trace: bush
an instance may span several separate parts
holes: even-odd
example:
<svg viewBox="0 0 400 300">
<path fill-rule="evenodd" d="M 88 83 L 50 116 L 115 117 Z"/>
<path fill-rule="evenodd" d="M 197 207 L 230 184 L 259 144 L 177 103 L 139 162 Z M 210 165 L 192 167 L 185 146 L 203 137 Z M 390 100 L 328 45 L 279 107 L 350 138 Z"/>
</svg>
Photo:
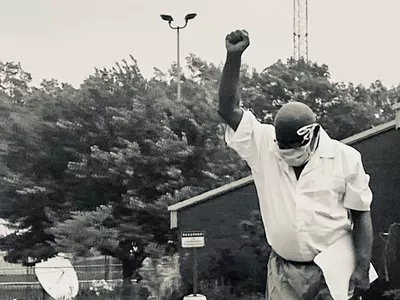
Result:
<svg viewBox="0 0 400 300">
<path fill-rule="evenodd" d="M 171 256 L 163 256 L 159 258 L 148 258 L 143 262 L 143 266 L 140 271 L 142 278 L 141 284 L 147 288 L 153 296 L 154 296 L 158 299 L 164 300 L 171 299 L 169 298 L 176 300 L 178 298 L 171 298 L 173 296 L 176 297 L 181 287 L 181 277 L 179 271 L 179 255 L 173 255 Z"/>
<path fill-rule="evenodd" d="M 198 278 L 205 285 L 212 285 L 212 289 L 216 288 L 215 284 L 224 290 L 215 290 L 217 294 L 224 293 L 228 290 L 231 294 L 238 295 L 264 294 L 266 287 L 267 263 L 271 249 L 266 240 L 263 223 L 259 211 L 257 210 L 250 213 L 248 220 L 239 221 L 238 226 L 238 231 L 242 238 L 241 242 L 233 247 L 229 248 L 214 250 L 214 252 L 203 251 L 199 251 Z M 192 254 L 186 251 L 180 258 L 180 265 L 183 282 L 186 288 L 191 291 L 193 286 L 192 273 Z M 203 292 L 200 288 L 198 292 Z"/>
<path fill-rule="evenodd" d="M 220 286 L 216 285 L 214 287 L 206 286 L 203 285 L 201 289 L 202 289 L 202 294 L 204 294 L 207 298 L 207 300 L 227 300 L 225 299 L 234 300 L 263 300 L 265 299 L 265 295 L 261 293 L 239 294 L 235 293 L 235 288 L 231 286 L 221 285 Z"/>
<path fill-rule="evenodd" d="M 265 292 L 266 277 L 267 255 L 259 256 L 246 247 L 241 249 L 222 249 L 214 253 L 208 254 L 208 257 L 202 257 L 199 261 L 203 262 L 199 266 L 199 281 L 204 283 L 202 286 L 210 285 L 210 288 L 217 286 L 231 287 L 232 293 L 238 295 L 244 294 L 261 293 Z M 193 283 L 192 276 L 192 264 L 191 257 L 181 259 L 181 268 L 183 283 L 188 290 L 192 291 Z M 199 291 L 202 292 L 201 287 L 199 287 Z"/>
<path fill-rule="evenodd" d="M 133 299 L 138 300 L 147 300 L 150 295 L 150 293 L 147 288 L 140 284 L 124 284 L 113 286 L 103 280 L 98 282 L 94 282 L 90 288 L 88 289 L 81 290 L 76 298 L 76 300 L 125 300 L 129 300 Z"/>
<path fill-rule="evenodd" d="M 396 289 L 394 290 L 390 290 L 384 293 L 383 292 L 384 299 L 393 300 L 400 300 L 400 289 Z"/>
</svg>

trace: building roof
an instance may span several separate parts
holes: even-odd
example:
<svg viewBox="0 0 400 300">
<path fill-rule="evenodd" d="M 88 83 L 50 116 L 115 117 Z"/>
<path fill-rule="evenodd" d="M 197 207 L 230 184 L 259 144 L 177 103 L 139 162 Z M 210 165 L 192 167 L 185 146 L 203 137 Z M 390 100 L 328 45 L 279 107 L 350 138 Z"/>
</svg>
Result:
<svg viewBox="0 0 400 300">
<path fill-rule="evenodd" d="M 197 196 L 191 198 L 177 203 L 168 207 L 168 211 L 176 211 L 209 199 L 226 193 L 230 191 L 244 186 L 248 184 L 253 182 L 253 180 L 252 176 L 247 176 L 247 177 L 237 180 L 217 188 L 206 192 Z"/>
<path fill-rule="evenodd" d="M 396 119 L 391 121 L 371 128 L 349 137 L 342 140 L 340 141 L 346 144 L 351 145 L 363 140 L 365 140 L 372 137 L 382 133 L 396 128 Z"/>
<path fill-rule="evenodd" d="M 177 203 L 168 207 L 168 211 L 175 212 L 208 200 L 216 197 L 220 195 L 247 185 L 253 183 L 253 176 L 248 176 L 241 179 L 227 184 L 194 197 Z M 371 128 L 362 132 L 341 140 L 344 143 L 348 145 L 352 145 L 377 135 L 396 128 L 396 121 L 394 120 Z"/>
</svg>

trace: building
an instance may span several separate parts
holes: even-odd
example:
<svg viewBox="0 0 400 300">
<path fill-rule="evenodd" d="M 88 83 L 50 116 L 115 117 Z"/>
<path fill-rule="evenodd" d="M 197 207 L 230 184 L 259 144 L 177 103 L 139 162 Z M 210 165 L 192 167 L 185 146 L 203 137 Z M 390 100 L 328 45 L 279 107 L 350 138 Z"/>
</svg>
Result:
<svg viewBox="0 0 400 300">
<path fill-rule="evenodd" d="M 207 235 L 207 242 L 205 247 L 199 250 L 200 264 L 205 260 L 207 256 L 223 249 L 239 249 L 243 243 L 242 232 L 238 225 L 241 220 L 249 220 L 252 212 L 259 210 L 256 190 L 251 176 L 249 176 L 192 198 L 175 204 L 169 207 L 171 227 L 178 232 L 190 230 L 205 230 Z M 391 224 L 400 221 L 400 129 L 400 102 L 393 106 L 396 110 L 396 120 L 381 125 L 347 138 L 343 142 L 353 147 L 362 153 L 363 162 L 366 171 L 371 177 L 370 185 L 374 195 L 374 200 L 372 206 L 372 217 L 375 236 L 372 261 L 380 276 L 385 277 L 385 265 L 383 257 L 385 246 L 385 236 Z M 182 257 L 188 256 L 188 250 L 180 249 Z M 400 273 L 396 277 L 400 278 Z"/>
</svg>

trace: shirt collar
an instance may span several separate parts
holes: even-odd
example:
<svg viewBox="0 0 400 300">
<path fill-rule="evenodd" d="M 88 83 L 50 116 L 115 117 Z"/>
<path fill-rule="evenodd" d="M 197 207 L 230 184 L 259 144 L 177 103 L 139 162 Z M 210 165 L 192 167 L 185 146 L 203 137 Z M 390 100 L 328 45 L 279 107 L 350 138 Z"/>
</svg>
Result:
<svg viewBox="0 0 400 300">
<path fill-rule="evenodd" d="M 321 157 L 329 158 L 333 158 L 335 155 L 334 151 L 335 147 L 334 146 L 334 142 L 326 132 L 321 125 L 320 130 L 320 141 L 317 149 L 315 153 Z"/>
</svg>

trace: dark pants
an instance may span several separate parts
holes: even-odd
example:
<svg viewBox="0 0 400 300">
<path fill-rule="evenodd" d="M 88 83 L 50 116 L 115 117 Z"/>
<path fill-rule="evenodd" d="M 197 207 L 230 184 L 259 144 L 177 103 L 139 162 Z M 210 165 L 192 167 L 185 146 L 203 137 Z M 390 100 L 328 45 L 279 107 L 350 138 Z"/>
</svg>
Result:
<svg viewBox="0 0 400 300">
<path fill-rule="evenodd" d="M 333 300 L 327 286 L 321 269 L 313 262 L 301 263 L 303 262 L 290 262 L 277 255 L 273 250 L 268 260 L 267 292 L 266 300 Z"/>
</svg>

